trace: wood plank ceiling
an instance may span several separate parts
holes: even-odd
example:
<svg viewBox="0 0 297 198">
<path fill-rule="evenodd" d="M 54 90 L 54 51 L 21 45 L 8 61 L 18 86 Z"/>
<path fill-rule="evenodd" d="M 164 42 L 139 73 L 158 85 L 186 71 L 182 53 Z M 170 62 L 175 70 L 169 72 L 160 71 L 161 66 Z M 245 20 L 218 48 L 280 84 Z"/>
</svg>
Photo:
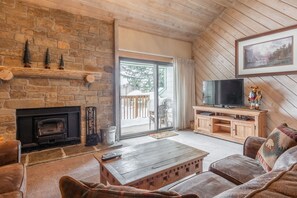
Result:
<svg viewBox="0 0 297 198">
<path fill-rule="evenodd" d="M 23 2 L 27 2 L 41 6 L 57 9 L 65 10 L 74 14 L 79 14 L 105 20 L 112 21 L 115 19 L 119 20 L 121 25 L 127 27 L 169 37 L 187 41 L 192 41 L 202 32 L 227 8 L 233 5 L 235 0 L 61 0 L 22 0 Z"/>
</svg>

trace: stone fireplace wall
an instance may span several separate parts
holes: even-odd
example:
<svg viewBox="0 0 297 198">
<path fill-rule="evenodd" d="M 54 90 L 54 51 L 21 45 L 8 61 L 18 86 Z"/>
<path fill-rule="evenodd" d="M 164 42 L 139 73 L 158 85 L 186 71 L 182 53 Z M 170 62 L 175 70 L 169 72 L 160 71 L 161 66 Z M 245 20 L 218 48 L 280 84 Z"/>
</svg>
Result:
<svg viewBox="0 0 297 198">
<path fill-rule="evenodd" d="M 44 60 L 46 49 L 49 48 L 52 63 L 50 68 L 57 69 L 60 55 L 64 54 L 65 70 L 88 71 L 101 73 L 100 79 L 96 79 L 95 83 L 88 85 L 82 80 L 77 80 L 45 78 L 16 77 L 7 82 L 0 82 L 0 136 L 4 136 L 5 139 L 16 139 L 16 109 L 31 108 L 48 107 L 81 106 L 81 127 L 82 141 L 84 141 L 86 132 L 85 127 L 85 106 L 97 106 L 97 128 L 105 127 L 113 122 L 113 86 L 114 54 L 113 25 L 111 21 L 103 21 L 78 15 L 74 15 L 63 11 L 34 6 L 29 4 L 22 3 L 17 0 L 4 0 L 0 2 L 0 66 L 23 67 L 22 59 L 24 44 L 28 38 L 32 60 L 32 68 L 44 68 Z"/>
</svg>

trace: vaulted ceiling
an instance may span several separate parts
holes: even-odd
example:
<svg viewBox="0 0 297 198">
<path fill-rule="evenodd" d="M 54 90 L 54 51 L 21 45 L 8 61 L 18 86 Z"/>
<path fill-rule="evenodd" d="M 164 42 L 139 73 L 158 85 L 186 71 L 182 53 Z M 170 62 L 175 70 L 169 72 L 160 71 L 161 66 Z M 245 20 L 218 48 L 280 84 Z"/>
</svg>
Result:
<svg viewBox="0 0 297 198">
<path fill-rule="evenodd" d="M 226 8 L 232 6 L 235 0 L 21 0 L 23 1 L 51 8 L 64 10 L 76 14 L 112 21 L 117 18 L 122 26 L 123 26 L 156 34 L 168 37 L 175 38 L 187 41 L 191 41 L 195 38 L 209 26 L 215 18 L 219 16 Z"/>
</svg>

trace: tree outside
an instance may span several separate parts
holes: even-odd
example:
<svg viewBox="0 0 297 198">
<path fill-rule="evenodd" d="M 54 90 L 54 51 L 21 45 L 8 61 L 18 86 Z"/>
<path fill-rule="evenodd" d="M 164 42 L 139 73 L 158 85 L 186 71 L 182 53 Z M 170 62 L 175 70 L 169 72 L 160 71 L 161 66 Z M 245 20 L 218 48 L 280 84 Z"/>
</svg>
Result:
<svg viewBox="0 0 297 198">
<path fill-rule="evenodd" d="M 127 65 L 123 64 L 121 67 L 121 75 L 128 83 L 130 87 L 131 85 L 132 90 L 138 90 L 144 93 L 151 92 L 154 90 L 154 68 L 150 66 Z M 164 79 L 165 77 L 166 68 L 160 68 L 159 71 L 159 87 L 164 87 L 165 83 Z"/>
</svg>

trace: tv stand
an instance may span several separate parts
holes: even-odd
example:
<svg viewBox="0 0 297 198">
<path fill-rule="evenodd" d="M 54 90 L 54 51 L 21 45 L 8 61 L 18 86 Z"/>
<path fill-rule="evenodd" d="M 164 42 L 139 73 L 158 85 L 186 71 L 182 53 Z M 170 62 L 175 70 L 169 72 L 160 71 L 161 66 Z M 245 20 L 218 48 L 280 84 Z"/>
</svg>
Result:
<svg viewBox="0 0 297 198">
<path fill-rule="evenodd" d="M 239 143 L 244 143 L 245 139 L 249 136 L 253 136 L 266 137 L 266 110 L 253 110 L 242 108 L 224 108 L 205 106 L 193 106 L 195 119 L 194 130 L 195 132 L 204 134 Z"/>
</svg>

